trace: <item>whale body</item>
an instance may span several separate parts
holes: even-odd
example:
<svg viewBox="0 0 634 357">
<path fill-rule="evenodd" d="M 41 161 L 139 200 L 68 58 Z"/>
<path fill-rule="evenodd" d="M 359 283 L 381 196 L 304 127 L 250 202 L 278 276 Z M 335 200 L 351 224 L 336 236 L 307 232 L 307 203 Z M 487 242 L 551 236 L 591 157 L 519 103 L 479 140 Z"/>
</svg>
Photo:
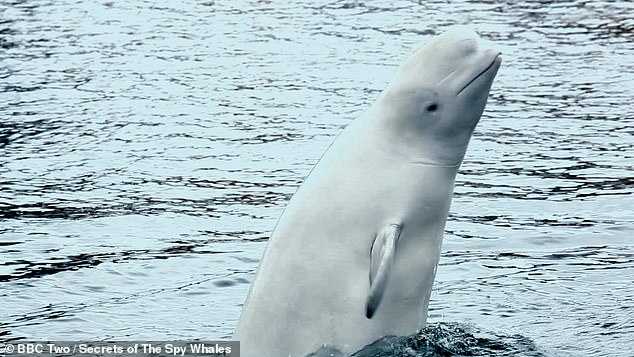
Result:
<svg viewBox="0 0 634 357">
<path fill-rule="evenodd" d="M 491 86 L 501 62 L 500 52 L 486 47 L 474 32 L 463 29 L 455 29 L 443 34 L 415 53 L 399 70 L 395 78 L 366 112 L 347 126 L 329 148 L 291 199 L 273 231 L 244 306 L 234 337 L 241 342 L 241 357 L 303 357 L 324 348 L 348 355 L 386 335 L 408 335 L 425 326 L 429 301 L 441 249 L 441 245 L 457 172 L 461 164 L 471 137 L 484 109 Z"/>
</svg>

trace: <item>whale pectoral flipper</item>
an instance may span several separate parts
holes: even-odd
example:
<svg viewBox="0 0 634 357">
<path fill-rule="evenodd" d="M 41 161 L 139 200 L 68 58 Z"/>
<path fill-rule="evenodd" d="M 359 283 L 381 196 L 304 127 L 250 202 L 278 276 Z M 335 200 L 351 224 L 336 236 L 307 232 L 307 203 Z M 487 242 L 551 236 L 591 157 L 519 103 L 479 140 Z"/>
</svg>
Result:
<svg viewBox="0 0 634 357">
<path fill-rule="evenodd" d="M 401 231 L 401 226 L 396 224 L 388 224 L 378 233 L 375 239 L 371 250 L 370 269 L 370 290 L 366 305 L 366 317 L 371 319 L 378 307 L 382 299 L 393 264 L 397 244 Z"/>
</svg>

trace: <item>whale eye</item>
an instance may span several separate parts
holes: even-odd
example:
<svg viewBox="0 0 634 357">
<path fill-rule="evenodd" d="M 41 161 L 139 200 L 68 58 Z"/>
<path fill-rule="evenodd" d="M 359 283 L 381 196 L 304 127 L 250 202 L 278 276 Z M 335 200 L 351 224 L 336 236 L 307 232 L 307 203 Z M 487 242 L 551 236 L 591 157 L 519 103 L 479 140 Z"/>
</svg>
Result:
<svg viewBox="0 0 634 357">
<path fill-rule="evenodd" d="M 427 104 L 425 108 L 427 112 L 435 112 L 438 108 L 438 107 L 437 103 L 432 103 L 434 102 Z"/>
</svg>

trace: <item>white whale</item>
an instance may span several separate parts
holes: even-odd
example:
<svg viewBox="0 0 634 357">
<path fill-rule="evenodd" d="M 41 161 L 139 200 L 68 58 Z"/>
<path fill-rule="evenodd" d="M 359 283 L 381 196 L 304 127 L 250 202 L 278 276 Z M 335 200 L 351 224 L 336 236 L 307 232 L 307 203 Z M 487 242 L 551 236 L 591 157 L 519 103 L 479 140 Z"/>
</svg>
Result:
<svg viewBox="0 0 634 357">
<path fill-rule="evenodd" d="M 453 191 L 455 178 L 473 131 L 484 109 L 490 88 L 501 62 L 499 52 L 486 47 L 474 32 L 463 29 L 455 29 L 438 37 L 411 57 L 400 69 L 396 77 L 365 114 L 351 122 L 330 147 L 292 198 L 273 232 L 244 306 L 234 337 L 241 342 L 241 357 L 303 357 L 326 346 L 348 355 L 386 335 L 409 335 L 425 325 L 430 294 L 440 253 L 443 234 Z"/>
</svg>

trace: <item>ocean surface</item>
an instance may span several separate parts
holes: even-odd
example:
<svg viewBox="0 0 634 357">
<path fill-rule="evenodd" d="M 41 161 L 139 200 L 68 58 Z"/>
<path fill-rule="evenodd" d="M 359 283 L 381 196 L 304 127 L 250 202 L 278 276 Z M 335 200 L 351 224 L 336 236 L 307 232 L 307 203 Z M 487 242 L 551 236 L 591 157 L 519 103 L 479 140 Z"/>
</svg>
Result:
<svg viewBox="0 0 634 357">
<path fill-rule="evenodd" d="M 565 356 L 634 356 L 634 3 L 627 1 L 300 1 L 172 1 L 0 0 L 0 341 L 30 340 L 155 340 L 230 339 L 268 237 L 291 195 L 338 133 L 369 106 L 411 53 L 451 25 L 469 25 L 503 52 L 503 63 L 459 174 L 429 312 L 429 326 L 421 334 L 398 337 L 410 355 Z M 401 356 L 393 342 L 383 356 Z"/>
</svg>

